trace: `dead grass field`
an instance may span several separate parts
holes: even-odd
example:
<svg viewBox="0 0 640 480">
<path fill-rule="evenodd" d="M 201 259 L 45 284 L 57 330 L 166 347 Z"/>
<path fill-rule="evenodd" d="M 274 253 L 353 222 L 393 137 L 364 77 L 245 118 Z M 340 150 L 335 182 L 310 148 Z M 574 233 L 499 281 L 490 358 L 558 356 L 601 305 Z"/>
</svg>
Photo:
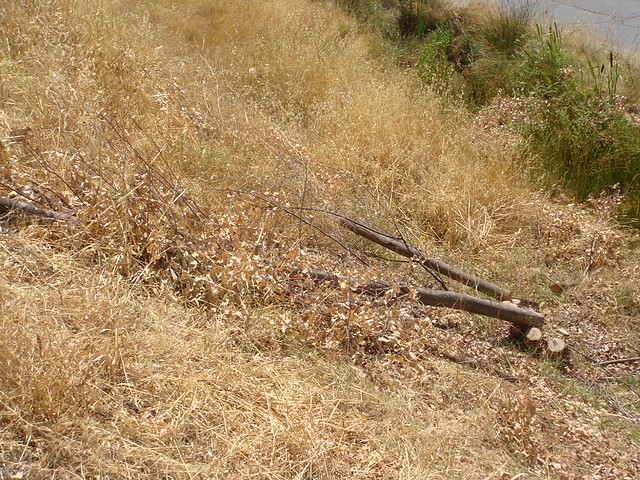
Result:
<svg viewBox="0 0 640 480">
<path fill-rule="evenodd" d="M 395 66 L 374 37 L 330 3 L 304 0 L 74 1 L 0 0 L 0 194 L 75 213 L 75 224 L 9 214 L 1 223 L 0 328 L 0 478 L 545 479 L 637 478 L 640 452 L 638 363 L 598 367 L 594 362 L 638 356 L 640 305 L 639 237 L 611 221 L 616 197 L 602 196 L 591 208 L 550 199 L 532 182 L 525 142 L 507 133 L 484 130 L 452 99 L 441 99 L 419 82 L 414 73 Z M 361 300 L 351 292 L 288 279 L 286 267 L 314 267 L 351 276 L 433 283 L 425 274 L 374 257 L 367 268 L 304 220 L 360 252 L 366 248 L 319 211 L 286 215 L 274 204 L 311 207 L 343 213 L 395 234 L 399 231 L 418 246 L 535 301 L 548 320 L 547 331 L 564 337 L 573 349 L 564 361 L 551 361 L 505 341 L 506 328 L 500 321 L 439 309 Z M 472 357 L 519 376 L 517 383 L 443 359 L 427 346 L 452 354 Z M 575 288 L 554 297 L 539 272 L 564 280 L 575 278 L 589 265 L 593 273 Z"/>
</svg>

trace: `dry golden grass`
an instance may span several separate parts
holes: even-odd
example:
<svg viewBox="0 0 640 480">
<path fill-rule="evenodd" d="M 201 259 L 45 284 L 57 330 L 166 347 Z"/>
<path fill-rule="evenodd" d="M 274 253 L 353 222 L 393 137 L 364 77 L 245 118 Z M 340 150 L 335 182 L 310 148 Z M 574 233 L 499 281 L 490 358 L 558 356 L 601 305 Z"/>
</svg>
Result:
<svg viewBox="0 0 640 480">
<path fill-rule="evenodd" d="M 461 416 L 460 405 L 446 403 L 445 399 L 454 396 L 465 402 L 474 395 L 487 396 L 498 387 L 498 380 L 458 375 L 453 367 L 436 362 L 430 377 L 442 377 L 439 385 L 430 389 L 429 398 L 403 398 L 412 392 L 395 388 L 381 389 L 360 369 L 338 358 L 298 349 L 291 354 L 292 345 L 274 332 L 271 321 L 279 312 L 266 309 L 250 312 L 249 317 L 217 315 L 175 305 L 174 299 L 158 300 L 124 284 L 119 276 L 96 276 L 94 271 L 17 236 L 3 243 L 6 261 L 3 280 L 2 357 L 3 455 L 7 473 L 25 472 L 29 478 L 84 477 L 186 478 L 191 476 L 237 478 L 256 476 L 271 478 L 360 478 L 385 477 L 412 478 L 424 471 L 436 472 L 432 478 L 472 478 L 475 472 L 492 472 L 496 465 L 513 464 L 503 451 L 490 447 L 493 440 L 492 418 L 483 418 L 482 403 Z M 456 466 L 451 451 L 465 456 L 466 443 L 488 443 L 484 459 Z"/>
<path fill-rule="evenodd" d="M 46 38 L 35 40 L 28 56 L 6 76 L 12 87 L 8 94 L 22 105 L 38 107 L 20 120 L 49 131 L 62 121 L 73 122 L 52 135 L 68 134 L 72 126 L 92 128 L 99 112 L 108 112 L 124 123 L 131 117 L 174 158 L 190 173 L 236 183 L 278 183 L 293 176 L 297 186 L 300 175 L 295 164 L 320 164 L 354 173 L 374 195 L 391 198 L 419 230 L 426 230 L 444 241 L 468 243 L 472 248 L 488 235 L 515 231 L 531 199 L 512 163 L 518 146 L 485 139 L 456 107 L 450 104 L 445 115 L 441 103 L 411 75 L 370 56 L 370 45 L 352 21 L 334 13 L 328 16 L 326 4 L 303 5 L 280 2 L 265 4 L 242 2 L 185 2 L 178 10 L 163 4 L 130 7 L 135 13 L 123 13 L 124 6 L 107 4 L 97 11 L 98 19 L 74 24 L 74 16 L 92 15 L 87 5 L 71 13 L 51 12 L 58 24 L 48 24 Z M 29 77 L 35 68 L 40 76 L 36 87 Z M 45 36 L 45 28 L 34 25 L 34 35 Z M 476 226 L 485 233 L 478 239 L 470 227 Z M 47 59 L 48 65 L 36 59 L 35 54 Z M 254 182 L 247 182 L 247 173 L 253 173 Z"/>
<path fill-rule="evenodd" d="M 621 283 L 613 288 L 610 278 L 588 281 L 578 298 L 548 299 L 553 325 L 598 359 L 631 354 L 637 349 L 638 268 L 624 254 L 629 237 L 603 215 L 597 218 L 578 207 L 553 205 L 526 183 L 527 155 L 519 138 L 484 131 L 451 100 L 442 100 L 381 54 L 375 40 L 328 2 L 287 1 L 101 1 L 0 2 L 4 22 L 0 40 L 1 195 L 21 193 L 49 208 L 74 210 L 79 221 L 69 226 L 16 218 L 2 224 L 3 275 L 0 279 L 0 477 L 21 478 L 588 478 L 637 475 L 637 426 L 619 415 L 634 414 L 632 392 L 617 387 L 606 390 L 610 403 L 585 386 L 593 367 L 578 363 L 562 370 L 504 343 L 500 322 L 471 322 L 467 315 L 421 309 L 413 334 L 406 328 L 407 309 L 365 303 L 330 289 L 288 291 L 277 265 L 285 261 L 368 274 L 314 231 L 302 229 L 296 220 L 264 208 L 263 202 L 216 188 L 270 190 L 269 199 L 345 212 L 391 231 L 393 214 L 414 242 L 530 294 L 542 295 L 538 268 L 556 275 L 573 275 L 591 261 Z M 523 384 L 510 385 L 492 376 L 448 363 L 424 352 L 424 336 L 444 350 L 486 358 L 523 376 Z M 586 311 L 604 313 L 593 329 L 574 321 Z M 627 436 L 604 424 L 612 419 L 623 423 Z M 312 219 L 338 236 L 331 219 Z M 597 293 L 600 297 L 583 309 L 579 299 Z M 374 273 L 400 278 L 379 264 Z M 341 323 L 358 308 L 352 328 Z M 14 134 L 27 126 L 32 130 L 25 138 Z M 608 328 L 626 321 L 612 336 Z M 626 411 L 610 406 L 625 401 Z"/>
</svg>

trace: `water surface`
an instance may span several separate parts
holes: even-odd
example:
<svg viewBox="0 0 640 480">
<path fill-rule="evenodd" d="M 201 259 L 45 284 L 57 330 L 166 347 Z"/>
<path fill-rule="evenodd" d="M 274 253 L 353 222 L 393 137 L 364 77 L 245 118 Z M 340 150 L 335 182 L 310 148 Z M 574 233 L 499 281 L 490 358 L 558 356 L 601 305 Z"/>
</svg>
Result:
<svg viewBox="0 0 640 480">
<path fill-rule="evenodd" d="M 613 48 L 619 50 L 633 50 L 638 51 L 640 46 L 640 0 L 536 0 L 531 2 L 540 16 L 548 21 L 554 21 L 563 26 L 583 28 L 587 34 L 598 36 Z M 502 3 L 521 4 L 528 0 L 503 0 Z M 457 4 L 465 4 L 474 3 L 475 0 L 458 0 Z"/>
</svg>

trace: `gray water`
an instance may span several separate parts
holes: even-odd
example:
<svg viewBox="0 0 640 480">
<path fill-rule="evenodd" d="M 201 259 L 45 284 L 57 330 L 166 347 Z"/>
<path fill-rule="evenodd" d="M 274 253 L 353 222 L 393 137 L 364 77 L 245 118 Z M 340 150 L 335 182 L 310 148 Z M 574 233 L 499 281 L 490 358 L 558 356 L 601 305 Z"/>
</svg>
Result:
<svg viewBox="0 0 640 480">
<path fill-rule="evenodd" d="M 539 0 L 540 11 L 556 20 L 560 24 L 571 26 L 592 25 L 596 27 L 599 34 L 616 47 L 638 47 L 640 40 L 640 0 Z"/>
<path fill-rule="evenodd" d="M 584 28 L 585 33 L 594 36 L 594 40 L 602 41 L 615 49 L 636 51 L 640 50 L 640 0 L 533 0 L 503 0 L 503 3 L 518 4 L 528 1 L 534 4 L 536 12 L 544 19 L 550 22 L 554 21 L 563 26 L 573 28 Z M 475 0 L 457 0 L 459 4 L 471 3 Z"/>
</svg>

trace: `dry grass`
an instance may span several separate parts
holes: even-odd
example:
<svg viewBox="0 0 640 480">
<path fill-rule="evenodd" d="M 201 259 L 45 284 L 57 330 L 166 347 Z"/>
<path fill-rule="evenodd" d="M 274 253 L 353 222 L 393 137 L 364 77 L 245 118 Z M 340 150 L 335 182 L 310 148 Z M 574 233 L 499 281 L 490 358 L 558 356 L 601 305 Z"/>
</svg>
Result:
<svg viewBox="0 0 640 480">
<path fill-rule="evenodd" d="M 3 223 L 0 244 L 4 260 L 0 301 L 0 478 L 42 478 L 584 478 L 591 473 L 632 478 L 638 454 L 632 421 L 623 420 L 627 437 L 600 424 L 623 411 L 584 388 L 594 398 L 576 398 L 574 392 L 593 376 L 591 367 L 579 364 L 560 370 L 505 344 L 499 322 L 470 322 L 467 315 L 360 301 L 344 292 L 287 285 L 276 265 L 286 262 L 370 274 L 311 230 L 246 196 L 232 195 L 215 187 L 270 190 L 269 198 L 346 212 L 392 231 L 391 212 L 416 243 L 532 294 L 540 294 L 538 269 L 569 276 L 590 261 L 621 281 L 588 281 L 583 295 L 599 292 L 606 319 L 567 334 L 577 342 L 587 330 L 586 352 L 600 359 L 634 353 L 638 278 L 624 248 L 630 239 L 603 214 L 598 218 L 576 207 L 552 205 L 525 182 L 527 155 L 518 138 L 481 130 L 454 102 L 439 99 L 410 74 L 380 57 L 375 41 L 328 3 L 290 1 L 86 2 L 0 2 L 4 22 L 0 46 L 1 195 L 23 194 L 49 208 L 74 210 L 79 222 L 65 226 L 13 217 Z M 440 360 L 424 349 L 425 338 L 447 351 L 485 358 L 524 377 L 519 386 Z M 573 329 L 580 298 L 549 301 L 553 328 Z M 633 417 L 631 392 L 614 386 L 606 393 Z M 395 279 L 401 276 L 378 264 L 373 273 Z M 330 219 L 312 218 L 328 231 L 335 229 Z M 605 328 L 622 319 L 628 323 L 612 334 Z"/>
<path fill-rule="evenodd" d="M 297 186 L 296 163 L 319 164 L 354 173 L 374 195 L 391 197 L 420 230 L 427 230 L 444 241 L 473 243 L 467 224 L 481 222 L 489 234 L 515 230 L 530 199 L 512 163 L 517 148 L 483 138 L 474 128 L 460 129 L 460 123 L 470 125 L 463 112 L 450 105 L 445 116 L 441 103 L 412 76 L 371 58 L 369 41 L 358 33 L 353 21 L 335 14 L 327 15 L 325 4 L 293 5 L 287 2 L 259 5 L 243 2 L 185 2 L 178 12 L 162 4 L 132 7 L 139 17 L 107 3 L 98 13 L 99 21 L 75 23 L 72 17 L 90 14 L 88 5 L 71 14 L 51 12 L 59 23 L 33 27 L 39 36 L 29 48 L 29 55 L 6 77 L 14 85 L 8 94 L 23 106 L 39 107 L 20 121 L 48 130 L 66 119 L 74 123 L 53 134 L 69 134 L 71 125 L 92 127 L 99 112 L 108 112 L 124 123 L 131 117 L 176 160 L 182 160 L 184 170 L 200 176 L 209 175 L 222 183 L 278 183 L 293 175 Z M 35 86 L 29 74 L 38 68 L 40 80 Z M 30 95 L 49 101 L 39 105 Z M 36 56 L 48 58 L 44 68 Z M 62 108 L 63 118 L 55 118 Z M 3 123 L 15 124 L 8 118 Z"/>
<path fill-rule="evenodd" d="M 2 245 L 7 256 L 3 284 L 3 311 L 16 313 L 2 316 L 3 347 L 2 358 L 3 454 L 6 474 L 24 472 L 29 478 L 86 477 L 186 478 L 190 476 L 236 478 L 258 477 L 275 478 L 414 478 L 422 472 L 434 472 L 432 478 L 472 478 L 476 472 L 492 472 L 496 465 L 513 464 L 503 451 L 492 446 L 494 418 L 485 418 L 481 403 L 463 414 L 457 404 L 448 405 L 445 399 L 454 396 L 461 402 L 489 395 L 500 385 L 495 379 L 458 375 L 453 367 L 435 361 L 429 378 L 441 377 L 440 385 L 429 389 L 429 398 L 403 398 L 413 391 L 378 387 L 362 370 L 338 358 L 300 349 L 273 330 L 278 310 L 262 309 L 250 313 L 248 317 L 218 315 L 179 306 L 170 300 L 155 299 L 124 284 L 118 275 L 96 278 L 94 272 L 16 236 Z M 462 455 L 477 442 L 488 445 L 484 460 L 456 466 L 451 451 Z"/>
</svg>

